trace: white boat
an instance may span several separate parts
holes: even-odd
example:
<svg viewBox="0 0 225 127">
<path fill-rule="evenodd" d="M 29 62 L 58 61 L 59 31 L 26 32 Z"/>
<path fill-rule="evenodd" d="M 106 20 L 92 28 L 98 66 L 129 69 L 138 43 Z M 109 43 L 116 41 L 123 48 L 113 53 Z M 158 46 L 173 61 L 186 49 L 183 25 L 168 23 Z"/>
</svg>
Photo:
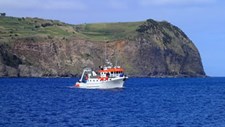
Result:
<svg viewBox="0 0 225 127">
<path fill-rule="evenodd" d="M 122 88 L 124 87 L 124 83 L 127 78 L 128 78 L 124 73 L 124 69 L 119 66 L 115 66 L 113 67 L 111 63 L 107 61 L 107 63 L 106 61 L 107 66 L 101 66 L 99 67 L 100 69 L 97 73 L 90 68 L 86 68 L 84 69 L 81 77 L 77 83 L 76 81 L 75 87 L 81 88 L 94 89 L 107 89 Z"/>
</svg>

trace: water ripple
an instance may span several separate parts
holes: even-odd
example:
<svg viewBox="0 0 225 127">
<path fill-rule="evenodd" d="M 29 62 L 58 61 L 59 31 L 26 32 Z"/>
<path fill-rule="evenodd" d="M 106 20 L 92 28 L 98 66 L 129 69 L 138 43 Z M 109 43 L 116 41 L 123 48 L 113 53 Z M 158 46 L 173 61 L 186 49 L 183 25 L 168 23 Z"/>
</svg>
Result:
<svg viewBox="0 0 225 127">
<path fill-rule="evenodd" d="M 103 90 L 90 90 L 67 87 L 72 86 L 77 79 L 61 78 L 0 78 L 0 126 L 9 127 L 51 126 L 70 127 L 76 126 L 77 127 L 94 127 L 103 126 L 112 127 L 116 126 L 129 127 L 182 127 L 221 127 L 225 125 L 225 78 L 208 78 L 198 79 L 186 78 L 168 79 L 146 78 L 130 78 L 125 84 L 125 89 Z"/>
</svg>

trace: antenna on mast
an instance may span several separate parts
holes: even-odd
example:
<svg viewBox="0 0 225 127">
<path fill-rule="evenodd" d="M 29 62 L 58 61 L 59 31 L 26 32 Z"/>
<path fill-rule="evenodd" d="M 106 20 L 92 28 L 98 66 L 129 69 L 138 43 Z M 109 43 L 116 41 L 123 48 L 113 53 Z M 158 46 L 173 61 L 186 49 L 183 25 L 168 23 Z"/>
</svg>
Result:
<svg viewBox="0 0 225 127">
<path fill-rule="evenodd" d="M 105 51 L 104 55 L 105 59 L 105 64 L 108 66 L 112 66 L 112 63 L 107 59 L 109 59 L 107 55 L 107 49 L 106 44 L 110 42 L 109 41 L 105 41 Z"/>
<path fill-rule="evenodd" d="M 107 55 L 106 50 L 107 52 L 106 44 L 108 41 L 107 42 L 104 36 L 104 58 L 103 62 L 104 60 L 103 64 L 106 64 L 108 62 Z"/>
<path fill-rule="evenodd" d="M 120 55 L 118 55 L 120 51 L 121 50 L 116 50 L 115 57 L 115 65 L 117 68 L 118 64 L 118 56 Z M 117 54 L 117 52 L 118 52 L 118 53 Z"/>
<path fill-rule="evenodd" d="M 106 56 L 107 58 L 106 53 L 106 45 L 107 41 L 105 41 L 105 51 L 104 52 L 105 61 L 106 63 L 107 59 Z"/>
</svg>

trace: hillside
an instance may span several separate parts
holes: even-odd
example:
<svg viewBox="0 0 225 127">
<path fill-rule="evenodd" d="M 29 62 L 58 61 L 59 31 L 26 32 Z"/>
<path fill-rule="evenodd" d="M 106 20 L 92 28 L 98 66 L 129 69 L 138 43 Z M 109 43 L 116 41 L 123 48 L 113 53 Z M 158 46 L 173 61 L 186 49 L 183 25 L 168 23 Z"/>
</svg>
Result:
<svg viewBox="0 0 225 127">
<path fill-rule="evenodd" d="M 100 65 L 103 64 L 104 50 L 105 44 L 107 49 L 108 58 L 114 63 L 116 58 L 120 65 L 124 67 L 129 76 L 168 77 L 201 77 L 205 75 L 198 50 L 189 38 L 177 27 L 165 21 L 161 22 L 158 22 L 151 19 L 142 22 L 110 23 L 88 24 L 73 25 L 53 20 L 47 20 L 36 18 L 26 18 L 4 17 L 0 17 L 0 77 L 36 77 L 61 76 L 65 77 L 72 76 L 78 76 L 84 67 L 89 66 L 95 69 Z"/>
</svg>

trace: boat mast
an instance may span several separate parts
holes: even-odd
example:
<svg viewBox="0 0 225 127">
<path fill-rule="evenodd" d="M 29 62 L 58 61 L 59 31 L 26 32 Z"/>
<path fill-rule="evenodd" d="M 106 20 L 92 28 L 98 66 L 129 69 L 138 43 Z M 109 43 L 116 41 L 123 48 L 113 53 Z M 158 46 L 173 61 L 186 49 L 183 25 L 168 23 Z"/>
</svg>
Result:
<svg viewBox="0 0 225 127">
<path fill-rule="evenodd" d="M 109 41 L 105 41 L 105 50 L 104 54 L 105 62 L 105 66 L 112 66 L 112 63 L 107 59 L 109 59 L 107 55 L 109 55 L 107 53 L 107 49 L 106 44 L 110 42 Z"/>
<path fill-rule="evenodd" d="M 107 60 L 106 56 L 107 58 L 106 53 L 106 46 L 107 40 L 105 43 L 105 49 L 104 53 L 105 57 L 104 55 L 105 62 L 106 64 Z"/>
<path fill-rule="evenodd" d="M 115 64 L 116 68 L 118 64 L 118 58 L 119 54 L 118 56 L 119 53 L 117 53 L 117 49 L 115 55 L 116 55 L 115 58 Z M 119 52 L 119 51 L 118 50 L 118 52 Z"/>
<path fill-rule="evenodd" d="M 107 49 L 106 45 L 108 42 L 109 41 L 105 41 L 105 49 L 104 54 L 105 64 L 108 64 L 109 62 L 107 55 Z"/>
</svg>

